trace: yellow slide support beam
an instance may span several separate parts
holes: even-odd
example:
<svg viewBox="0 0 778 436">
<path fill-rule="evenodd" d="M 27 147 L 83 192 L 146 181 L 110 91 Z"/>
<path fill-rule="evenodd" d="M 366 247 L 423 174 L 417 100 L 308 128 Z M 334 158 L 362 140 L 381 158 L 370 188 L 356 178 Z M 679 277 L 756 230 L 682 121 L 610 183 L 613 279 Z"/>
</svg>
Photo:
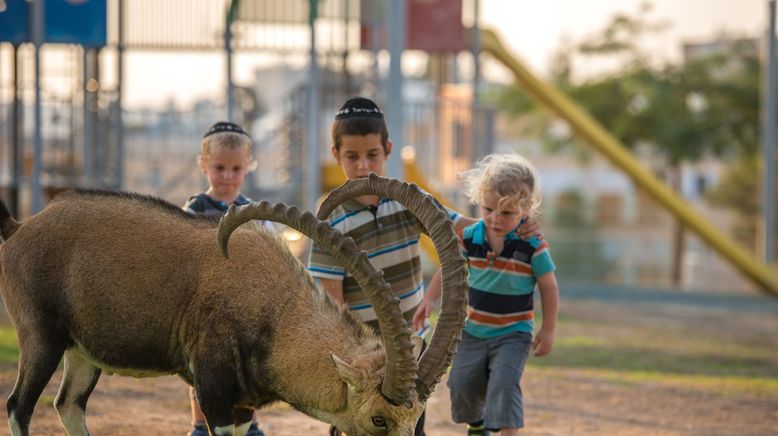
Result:
<svg viewBox="0 0 778 436">
<path fill-rule="evenodd" d="M 480 38 L 482 49 L 493 56 L 513 73 L 518 84 L 530 97 L 568 122 L 576 132 L 616 166 L 626 172 L 629 177 L 684 224 L 744 273 L 770 293 L 778 296 L 778 277 L 764 264 L 748 253 L 714 226 L 648 170 L 614 137 L 609 133 L 594 119 L 569 98 L 550 85 L 538 79 L 520 62 L 516 56 L 508 52 L 495 32 L 487 29 L 480 29 Z"/>
</svg>

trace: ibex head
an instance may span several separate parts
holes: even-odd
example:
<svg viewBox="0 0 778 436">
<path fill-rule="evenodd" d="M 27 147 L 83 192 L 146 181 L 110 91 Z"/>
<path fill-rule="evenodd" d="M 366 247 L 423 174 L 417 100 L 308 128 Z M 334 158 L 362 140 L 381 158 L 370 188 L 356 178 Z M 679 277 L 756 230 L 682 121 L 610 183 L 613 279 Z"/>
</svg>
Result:
<svg viewBox="0 0 778 436">
<path fill-rule="evenodd" d="M 284 223 L 307 235 L 335 257 L 354 277 L 373 305 L 381 329 L 383 342 L 368 340 L 347 356 L 331 356 L 335 372 L 342 382 L 332 394 L 333 401 L 341 401 L 345 389 L 345 404 L 340 404 L 336 412 L 321 404 L 306 411 L 336 426 L 350 436 L 369 435 L 412 435 L 417 421 L 429 396 L 452 360 L 464 326 L 467 284 L 467 268 L 459 249 L 458 240 L 447 214 L 431 196 L 422 192 L 417 186 L 371 174 L 368 178 L 349 181 L 329 194 L 320 207 L 317 218 L 307 212 L 301 213 L 295 208 L 261 202 L 231 209 L 222 219 L 219 229 L 219 246 L 226 257 L 228 237 L 239 225 L 253 219 L 268 219 Z M 417 362 L 421 338 L 414 339 L 399 307 L 399 299 L 393 295 L 381 272 L 374 269 L 363 252 L 358 249 L 353 241 L 332 228 L 324 221 L 333 209 L 347 200 L 364 195 L 376 195 L 397 200 L 416 216 L 433 241 L 441 259 L 443 298 L 438 323 L 428 348 Z"/>
<path fill-rule="evenodd" d="M 340 378 L 347 385 L 346 406 L 342 412 L 333 415 L 332 424 L 348 435 L 413 435 L 414 427 L 424 408 L 424 403 L 416 397 L 404 404 L 396 405 L 383 395 L 381 390 L 385 375 L 385 362 L 386 354 L 382 347 L 375 352 L 356 356 L 352 362 L 346 362 L 333 354 L 332 359 Z M 414 355 L 417 356 L 421 349 L 421 338 L 415 335 L 418 345 L 414 347 Z"/>
</svg>

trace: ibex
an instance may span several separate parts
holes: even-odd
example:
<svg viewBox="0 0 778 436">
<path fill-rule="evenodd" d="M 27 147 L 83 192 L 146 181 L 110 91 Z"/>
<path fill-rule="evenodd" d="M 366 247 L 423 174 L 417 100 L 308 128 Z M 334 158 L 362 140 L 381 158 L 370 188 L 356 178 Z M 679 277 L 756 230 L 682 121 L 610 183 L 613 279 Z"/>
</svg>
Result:
<svg viewBox="0 0 778 436">
<path fill-rule="evenodd" d="M 78 191 L 60 194 L 44 210 L 19 224 L 0 201 L 0 288 L 18 336 L 20 351 L 17 382 L 6 404 L 13 436 L 26 435 L 35 404 L 64 354 L 64 376 L 54 404 L 68 435 L 88 435 L 85 417 L 86 403 L 102 372 L 141 377 L 175 373 L 195 388 L 212 435 L 243 434 L 246 428 L 234 426 L 233 414 L 280 400 L 313 417 L 336 426 L 349 435 L 410 435 L 425 403 L 453 357 L 463 324 L 467 275 L 451 222 L 434 200 L 414 186 L 376 176 L 351 182 L 334 191 L 321 206 L 319 218 L 286 205 L 260 202 L 231 209 L 221 222 L 189 216 L 169 202 L 136 194 Z M 330 227 L 322 218 L 347 198 L 368 194 L 394 198 L 410 209 L 428 231 L 441 255 L 445 288 L 440 318 L 428 349 L 417 363 L 409 329 L 388 286 L 352 241 Z M 379 318 L 383 341 L 351 313 L 326 295 L 278 237 L 237 227 L 256 218 L 274 220 L 301 231 L 334 254 L 370 296 Z"/>
</svg>

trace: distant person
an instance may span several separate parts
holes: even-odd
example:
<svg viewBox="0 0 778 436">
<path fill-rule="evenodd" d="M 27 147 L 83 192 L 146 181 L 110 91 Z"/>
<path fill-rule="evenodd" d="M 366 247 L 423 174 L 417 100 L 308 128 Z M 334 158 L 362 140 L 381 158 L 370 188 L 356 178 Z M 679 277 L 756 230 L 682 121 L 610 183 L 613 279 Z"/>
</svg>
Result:
<svg viewBox="0 0 778 436">
<path fill-rule="evenodd" d="M 545 356 L 552 351 L 559 300 L 559 292 L 554 272 L 555 268 L 546 242 L 535 237 L 522 241 L 515 233 L 520 224 L 536 214 L 541 201 L 539 177 L 529 161 L 517 155 L 496 154 L 487 156 L 473 169 L 463 173 L 467 195 L 473 203 L 479 204 L 483 219 L 465 228 L 460 237 L 462 250 L 468 260 L 469 276 L 468 308 L 464 331 L 449 374 L 448 384 L 450 391 L 452 418 L 456 423 L 468 423 L 468 435 L 483 435 L 499 431 L 501 436 L 517 435 L 524 426 L 524 413 L 520 380 L 531 349 L 536 356 Z M 418 307 L 413 318 L 414 327 L 422 326 L 441 292 L 441 273 L 439 269 L 433 277 L 424 300 Z M 540 290 L 543 318 L 541 327 L 533 339 L 534 324 L 533 299 L 536 283 Z"/>
<path fill-rule="evenodd" d="M 332 226 L 347 236 L 353 238 L 359 249 L 367 251 L 371 264 L 382 271 L 385 281 L 391 286 L 393 294 L 400 298 L 406 320 L 410 322 L 424 294 L 419 244 L 422 227 L 413 214 L 397 201 L 373 196 L 364 196 L 346 202 L 334 209 L 328 220 Z M 331 152 L 348 180 L 367 177 L 372 172 L 382 176 L 393 145 L 388 138 L 388 132 L 383 113 L 373 100 L 362 97 L 355 97 L 347 100 L 336 114 L 332 127 L 332 139 Z M 308 263 L 309 272 L 320 281 L 322 288 L 338 301 L 346 303 L 361 319 L 380 333 L 376 316 L 369 301 L 353 277 L 340 265 L 336 259 L 314 244 Z M 450 211 L 450 216 L 459 231 L 476 221 Z M 536 221 L 532 219 L 521 228 L 521 234 L 531 235 L 539 232 Z M 416 436 L 424 435 L 425 414 L 422 414 L 415 431 Z M 331 427 L 330 435 L 340 434 L 336 428 Z M 421 324 L 416 331 L 422 333 L 427 329 Z"/>
<path fill-rule="evenodd" d="M 206 175 L 209 185 L 208 190 L 190 197 L 183 207 L 186 212 L 199 215 L 216 216 L 223 215 L 231 205 L 247 205 L 251 200 L 240 192 L 245 176 L 256 167 L 256 162 L 253 158 L 253 148 L 251 138 L 239 125 L 228 122 L 217 122 L 204 135 L 198 160 L 200 170 Z M 190 436 L 209 436 L 204 415 L 197 401 L 194 389 L 190 387 L 189 391 L 191 404 L 193 430 L 187 434 Z M 246 436 L 264 436 L 263 431 L 259 429 L 257 420 L 253 420 L 254 410 L 245 409 L 240 413 L 236 413 L 236 427 L 247 426 Z M 272 223 L 262 221 L 261 225 L 273 232 Z"/>
</svg>

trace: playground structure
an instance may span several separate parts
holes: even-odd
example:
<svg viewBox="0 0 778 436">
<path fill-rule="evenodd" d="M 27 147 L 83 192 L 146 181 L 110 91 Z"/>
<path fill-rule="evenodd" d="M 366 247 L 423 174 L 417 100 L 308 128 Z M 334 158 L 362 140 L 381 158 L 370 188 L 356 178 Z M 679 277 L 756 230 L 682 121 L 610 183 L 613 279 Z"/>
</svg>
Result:
<svg viewBox="0 0 778 436">
<path fill-rule="evenodd" d="M 518 85 L 537 102 L 547 109 L 555 113 L 569 123 L 575 131 L 600 153 L 606 157 L 616 166 L 622 170 L 641 188 L 647 192 L 674 216 L 738 268 L 741 272 L 749 277 L 771 294 L 778 295 L 778 276 L 766 266 L 717 229 L 676 193 L 656 177 L 644 166 L 614 137 L 599 123 L 563 94 L 531 73 L 516 56 L 508 51 L 496 33 L 488 29 L 479 29 L 482 50 L 493 56 L 512 72 Z M 451 205 L 442 195 L 435 192 L 411 159 L 404 159 L 403 171 L 405 179 L 418 184 L 440 199 L 444 204 Z M 342 175 L 338 178 L 338 167 L 325 168 L 324 188 L 332 188 L 343 182 Z M 426 254 L 434 258 L 434 249 L 426 238 L 423 243 Z M 469 29 L 468 35 L 472 38 L 473 29 Z"/>
<path fill-rule="evenodd" d="M 749 254 L 699 214 L 678 195 L 658 179 L 647 169 L 615 138 L 595 120 L 562 93 L 537 78 L 520 62 L 516 56 L 508 52 L 495 32 L 484 29 L 480 31 L 480 40 L 484 50 L 492 55 L 511 71 L 520 87 L 537 102 L 546 108 L 556 113 L 570 124 L 577 134 L 584 138 L 587 142 L 619 168 L 623 170 L 636 184 L 646 191 L 674 216 L 752 279 L 773 295 L 778 295 L 778 276 L 765 265 Z"/>
<path fill-rule="evenodd" d="M 83 109 L 85 130 L 74 133 L 62 132 L 63 151 L 55 155 L 48 150 L 43 162 L 44 172 L 49 167 L 59 170 L 63 177 L 53 178 L 54 171 L 48 171 L 46 189 L 52 194 L 65 187 L 86 181 L 97 187 L 133 187 L 129 165 L 157 165 L 166 160 L 178 160 L 181 164 L 171 177 L 163 178 L 166 170 L 157 170 L 153 194 L 166 196 L 177 186 L 189 191 L 197 179 L 191 150 L 199 139 L 199 128 L 178 128 L 165 140 L 178 141 L 176 146 L 187 151 L 160 157 L 145 158 L 142 153 L 157 152 L 154 141 L 141 138 L 129 139 L 134 132 L 129 132 L 126 153 L 121 148 L 118 131 L 129 128 L 136 130 L 143 127 L 143 120 L 119 120 L 121 90 L 102 87 L 96 92 L 84 92 L 83 105 L 95 107 L 95 111 Z M 778 293 L 778 281 L 769 268 L 748 254 L 659 181 L 647 170 L 601 126 L 562 94 L 530 73 L 514 55 L 508 52 L 495 33 L 480 30 L 478 39 L 482 51 L 490 54 L 509 69 L 525 92 L 541 104 L 567 121 L 578 134 L 655 199 L 669 212 L 758 285 L 772 294 Z M 153 2 L 108 0 L 109 12 L 122 5 L 128 9 L 124 47 L 118 43 L 114 26 L 109 21 L 107 52 L 120 46 L 124 49 L 205 50 L 224 50 L 223 41 L 213 36 L 224 33 L 224 17 L 213 17 L 214 28 L 206 32 L 194 33 L 188 27 L 186 32 L 161 32 L 166 26 L 158 14 L 152 14 Z M 290 155 L 296 153 L 307 158 L 309 153 L 304 144 L 310 141 L 305 121 L 306 93 L 302 87 L 289 94 L 290 105 L 280 111 L 297 116 L 289 122 L 287 140 Z M 275 50 L 281 53 L 297 50 L 288 46 L 272 47 L 241 39 L 240 35 L 261 35 L 251 27 L 257 20 L 269 18 L 255 11 L 255 18 L 247 18 L 246 10 L 236 9 L 239 13 L 227 28 L 233 28 L 233 47 L 237 50 Z M 319 2 L 326 9 L 319 15 L 335 30 L 337 20 L 357 22 L 363 18 L 352 10 L 357 1 Z M 342 96 L 362 91 L 359 77 L 351 76 L 333 84 L 342 88 L 336 93 L 322 95 L 319 114 L 330 114 Z M 406 178 L 435 193 L 429 173 L 408 159 L 403 166 Z M 306 12 L 298 7 L 308 2 L 299 1 L 292 12 L 280 18 L 270 17 L 270 27 L 291 23 L 299 27 L 307 20 Z M 213 16 L 239 3 L 245 8 L 250 2 L 225 1 L 219 2 L 200 2 L 188 9 L 202 10 Z M 98 52 L 84 50 L 84 75 L 81 85 L 86 88 L 91 78 L 98 77 L 98 71 L 93 71 Z M 207 125 L 224 110 L 223 105 L 214 111 L 197 114 L 187 121 L 192 124 Z M 325 166 L 322 172 L 323 187 L 336 186 L 340 175 L 337 168 Z M 329 65 L 354 47 L 347 44 L 339 49 L 335 44 L 328 48 L 328 56 L 322 63 Z M 232 95 L 237 106 L 254 101 L 249 93 Z M 22 161 L 22 166 L 33 166 L 35 157 L 28 152 L 14 161 Z M 306 177 L 306 169 L 301 167 L 291 174 L 289 180 L 300 181 Z M 126 180 L 122 181 L 122 166 L 116 164 L 122 156 L 135 159 L 125 161 Z M 325 122 L 318 135 L 322 144 L 327 142 Z M 141 11 L 139 20 L 133 21 L 132 7 Z M 141 28 L 138 23 L 146 21 L 161 25 Z M 51 105 L 43 109 L 45 121 L 53 109 Z M 249 115 L 237 113 L 238 121 L 244 123 Z M 11 128 L 0 126 L 0 133 L 8 135 Z M 62 105 L 59 111 L 74 111 L 73 107 Z M 14 57 L 25 48 L 14 46 Z M 323 76 L 323 87 L 334 86 Z M 144 148 L 143 152 L 133 149 L 131 143 Z M 173 118 L 167 121 L 170 125 L 181 121 Z M 91 175 L 82 178 L 77 175 L 82 171 Z M 270 136 L 269 141 L 277 141 L 279 136 Z M 254 196 L 266 195 L 261 191 L 255 191 Z M 470 158 L 479 158 L 478 153 L 471 153 Z M 78 150 L 83 142 L 84 156 Z M 444 192 L 437 195 L 446 202 Z M 186 162 L 180 158 L 188 152 Z M 165 7 L 175 8 L 175 3 Z"/>
</svg>

